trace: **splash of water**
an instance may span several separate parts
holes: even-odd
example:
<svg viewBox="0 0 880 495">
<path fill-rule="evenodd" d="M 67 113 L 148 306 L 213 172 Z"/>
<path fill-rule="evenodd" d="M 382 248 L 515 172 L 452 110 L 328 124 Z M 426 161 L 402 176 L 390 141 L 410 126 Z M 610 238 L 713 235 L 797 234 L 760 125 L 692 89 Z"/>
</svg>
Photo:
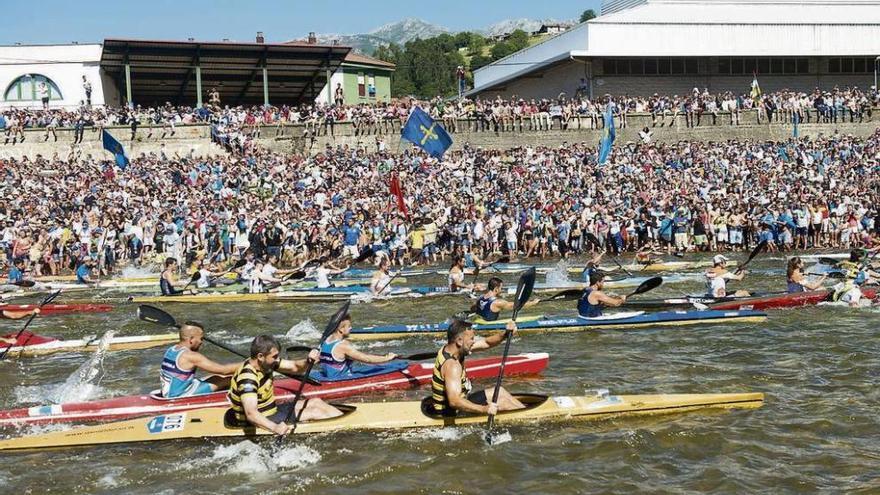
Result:
<svg viewBox="0 0 880 495">
<path fill-rule="evenodd" d="M 106 332 L 101 338 L 93 355 L 66 379 L 61 385 L 42 385 L 17 387 L 15 391 L 17 397 L 20 402 L 43 402 L 47 401 L 52 404 L 60 404 L 87 401 L 100 395 L 101 390 L 100 383 L 104 375 L 103 362 L 115 333 L 111 330 Z"/>
<path fill-rule="evenodd" d="M 560 259 L 556 264 L 546 275 L 546 282 L 548 286 L 560 287 L 572 285 L 576 282 L 569 280 L 568 270 L 570 265 L 566 259 Z"/>
<path fill-rule="evenodd" d="M 291 341 L 314 341 L 321 338 L 321 333 L 312 321 L 312 320 L 308 318 L 297 323 L 290 328 L 286 334 L 287 339 Z"/>
<path fill-rule="evenodd" d="M 122 278 L 134 278 L 159 277 L 158 273 L 153 272 L 151 268 L 144 267 L 126 266 L 121 273 Z"/>
</svg>

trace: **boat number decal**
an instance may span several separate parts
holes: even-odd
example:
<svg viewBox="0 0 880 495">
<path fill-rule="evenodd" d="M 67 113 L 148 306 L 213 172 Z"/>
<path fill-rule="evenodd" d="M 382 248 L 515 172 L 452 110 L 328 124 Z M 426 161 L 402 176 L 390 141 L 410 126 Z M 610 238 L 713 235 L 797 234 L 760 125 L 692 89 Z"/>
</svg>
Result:
<svg viewBox="0 0 880 495">
<path fill-rule="evenodd" d="M 739 308 L 739 310 L 753 310 L 755 306 L 751 305 L 741 305 Z"/>
<path fill-rule="evenodd" d="M 558 407 L 563 408 L 571 408 L 575 407 L 575 402 L 571 397 L 563 396 L 555 397 L 553 399 L 556 403 Z"/>
<path fill-rule="evenodd" d="M 182 430 L 184 428 L 186 413 L 181 413 L 179 414 L 172 414 L 154 417 L 147 425 L 148 431 L 153 434 Z"/>
</svg>

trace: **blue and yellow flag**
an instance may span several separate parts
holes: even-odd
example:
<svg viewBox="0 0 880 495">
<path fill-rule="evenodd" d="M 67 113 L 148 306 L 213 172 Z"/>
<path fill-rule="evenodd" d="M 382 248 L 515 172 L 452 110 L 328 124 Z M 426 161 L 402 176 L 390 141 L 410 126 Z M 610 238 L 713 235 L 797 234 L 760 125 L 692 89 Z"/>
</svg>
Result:
<svg viewBox="0 0 880 495">
<path fill-rule="evenodd" d="M 598 164 L 602 165 L 606 162 L 611 151 L 612 145 L 616 137 L 616 129 L 615 131 L 611 102 L 606 107 L 604 119 L 604 129 L 599 151 Z"/>
<path fill-rule="evenodd" d="M 419 147 L 435 158 L 441 158 L 445 152 L 453 143 L 452 139 L 442 126 L 434 121 L 430 116 L 419 107 L 415 107 L 410 114 L 405 126 L 402 130 L 402 138 L 407 140 Z"/>
<path fill-rule="evenodd" d="M 102 136 L 103 148 L 108 151 L 109 151 L 115 155 L 115 160 L 117 164 L 121 169 L 125 169 L 129 163 L 129 160 L 125 153 L 123 146 L 106 130 L 102 130 Z"/>
</svg>

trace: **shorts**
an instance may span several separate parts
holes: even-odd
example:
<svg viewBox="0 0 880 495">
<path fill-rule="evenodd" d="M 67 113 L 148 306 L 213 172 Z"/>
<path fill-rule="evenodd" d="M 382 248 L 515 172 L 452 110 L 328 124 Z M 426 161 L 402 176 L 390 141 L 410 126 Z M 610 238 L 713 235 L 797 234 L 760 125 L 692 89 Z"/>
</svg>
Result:
<svg viewBox="0 0 880 495">
<path fill-rule="evenodd" d="M 359 249 L 357 245 L 345 245 L 343 249 L 343 257 L 347 255 L 353 257 L 351 258 L 356 258 L 360 255 Z"/>
<path fill-rule="evenodd" d="M 738 245 L 742 244 L 743 240 L 743 235 L 741 230 L 737 229 L 733 229 L 729 231 L 730 245 Z"/>
<path fill-rule="evenodd" d="M 806 236 L 808 232 L 808 228 L 806 227 L 797 227 L 796 230 L 796 235 L 801 236 Z"/>
<path fill-rule="evenodd" d="M 702 246 L 706 244 L 707 242 L 707 236 L 705 235 L 695 235 L 694 237 L 694 241 L 695 245 Z"/>
</svg>

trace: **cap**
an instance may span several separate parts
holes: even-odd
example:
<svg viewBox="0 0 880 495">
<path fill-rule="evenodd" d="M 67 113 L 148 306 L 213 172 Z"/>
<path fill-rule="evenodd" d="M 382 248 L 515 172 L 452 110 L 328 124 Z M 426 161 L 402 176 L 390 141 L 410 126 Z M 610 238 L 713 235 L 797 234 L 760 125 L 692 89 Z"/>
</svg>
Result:
<svg viewBox="0 0 880 495">
<path fill-rule="evenodd" d="M 728 258 L 724 256 L 719 254 L 720 255 L 715 255 L 713 258 L 713 264 L 717 265 L 725 262 L 729 260 Z"/>
</svg>

